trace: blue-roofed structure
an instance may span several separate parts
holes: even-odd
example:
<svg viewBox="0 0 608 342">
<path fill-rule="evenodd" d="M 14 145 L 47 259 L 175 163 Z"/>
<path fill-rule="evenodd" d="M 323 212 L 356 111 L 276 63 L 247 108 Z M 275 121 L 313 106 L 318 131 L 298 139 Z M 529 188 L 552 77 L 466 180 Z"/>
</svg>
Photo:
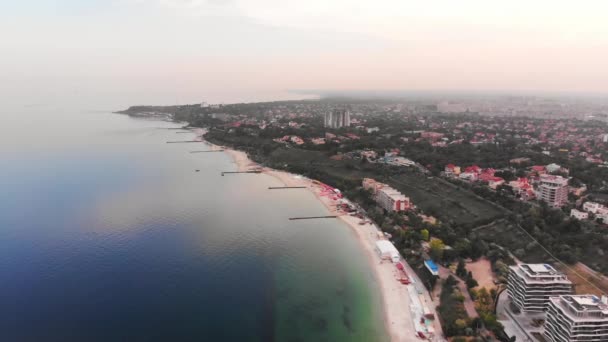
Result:
<svg viewBox="0 0 608 342">
<path fill-rule="evenodd" d="M 424 263 L 425 266 L 429 271 L 432 275 L 437 276 L 439 275 L 439 269 L 437 265 L 431 260 L 429 259 L 430 260 L 425 260 Z"/>
</svg>

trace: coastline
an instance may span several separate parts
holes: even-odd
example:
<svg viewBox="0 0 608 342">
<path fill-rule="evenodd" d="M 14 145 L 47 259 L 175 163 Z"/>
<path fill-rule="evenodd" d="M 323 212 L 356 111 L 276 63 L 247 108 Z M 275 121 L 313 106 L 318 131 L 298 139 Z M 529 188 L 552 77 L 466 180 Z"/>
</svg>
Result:
<svg viewBox="0 0 608 342">
<path fill-rule="evenodd" d="M 286 186 L 305 186 L 327 209 L 333 215 L 337 215 L 340 220 L 347 225 L 355 236 L 359 244 L 363 249 L 373 273 L 382 297 L 383 319 L 386 331 L 391 341 L 412 341 L 416 333 L 409 311 L 410 301 L 406 287 L 396 280 L 398 276 L 396 267 L 390 262 L 381 260 L 374 249 L 378 231 L 374 225 L 367 223 L 359 226 L 360 219 L 340 212 L 336 208 L 331 198 L 321 195 L 321 187 L 316 185 L 309 179 L 282 171 L 264 168 L 263 172 L 281 181 Z"/>
<path fill-rule="evenodd" d="M 233 160 L 238 171 L 245 171 L 252 168 L 256 168 L 280 181 L 286 186 L 305 186 L 326 208 L 333 215 L 337 215 L 340 220 L 349 226 L 366 255 L 381 294 L 385 329 L 391 341 L 410 341 L 418 339 L 410 309 L 411 303 L 410 295 L 412 291 L 407 289 L 415 285 L 403 285 L 397 280 L 399 276 L 397 268 L 391 262 L 381 259 L 375 251 L 375 243 L 378 239 L 379 229 L 372 223 L 359 224 L 360 219 L 339 211 L 336 207 L 336 201 L 327 196 L 322 195 L 322 187 L 316 184 L 311 179 L 283 171 L 263 167 L 249 159 L 246 153 L 228 147 L 216 145 L 207 141 L 213 148 L 222 148 Z M 437 320 L 435 320 L 435 340 L 441 340 L 441 328 Z M 408 276 L 416 282 L 420 282 L 412 269 L 405 263 Z M 428 294 L 420 297 L 427 305 L 432 306 L 432 302 Z M 201 133 L 200 138 L 204 139 Z"/>
</svg>

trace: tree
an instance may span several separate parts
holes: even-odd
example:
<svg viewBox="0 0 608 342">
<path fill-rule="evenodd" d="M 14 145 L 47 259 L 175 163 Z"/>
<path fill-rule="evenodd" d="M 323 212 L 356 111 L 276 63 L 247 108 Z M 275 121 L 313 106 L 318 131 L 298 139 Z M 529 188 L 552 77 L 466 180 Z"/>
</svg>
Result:
<svg viewBox="0 0 608 342">
<path fill-rule="evenodd" d="M 477 239 L 472 242 L 471 251 L 471 256 L 473 259 L 477 259 L 483 255 L 488 252 L 488 246 L 484 241 L 480 239 Z"/>
<path fill-rule="evenodd" d="M 457 319 L 456 321 L 455 319 L 454 325 L 457 329 L 462 330 L 463 330 L 467 327 L 467 323 L 466 320 L 462 319 Z"/>
<path fill-rule="evenodd" d="M 512 171 L 507 170 L 503 170 L 505 171 L 497 171 L 495 174 L 495 176 L 503 178 L 507 182 L 514 180 L 516 178 Z"/>
<path fill-rule="evenodd" d="M 497 321 L 497 316 L 490 312 L 479 313 L 482 319 L 486 328 L 494 332 L 495 332 L 499 331 L 503 329 L 503 327 L 501 323 Z"/>
<path fill-rule="evenodd" d="M 436 238 L 432 238 L 430 242 L 430 255 L 433 260 L 438 261 L 442 260 L 443 256 L 443 252 L 445 247 L 445 245 L 441 239 Z"/>
<path fill-rule="evenodd" d="M 497 260 L 494 266 L 495 270 L 495 272 L 500 276 L 507 277 L 509 272 L 510 272 L 509 266 L 507 264 L 500 260 Z"/>
<path fill-rule="evenodd" d="M 471 252 L 471 244 L 468 240 L 464 239 L 457 241 L 454 246 L 454 249 L 461 258 L 466 258 L 470 256 Z"/>
<path fill-rule="evenodd" d="M 473 278 L 472 272 L 469 271 L 467 275 L 466 282 L 467 288 L 473 288 L 477 286 L 478 286 L 478 282 Z"/>
<path fill-rule="evenodd" d="M 456 274 L 461 278 L 465 278 L 467 274 L 467 271 L 465 265 L 464 259 L 461 258 L 458 263 L 457 269 L 456 270 Z"/>
<path fill-rule="evenodd" d="M 492 288 L 490 291 L 490 295 L 492 299 L 496 299 L 498 294 L 496 288 Z"/>
<path fill-rule="evenodd" d="M 490 294 L 485 287 L 483 287 L 477 291 L 477 295 L 476 306 L 477 310 L 481 312 L 492 312 L 493 310 L 493 299 Z"/>
<path fill-rule="evenodd" d="M 429 239 L 429 231 L 426 229 L 422 229 L 420 232 L 423 240 L 426 241 L 430 240 Z"/>
</svg>

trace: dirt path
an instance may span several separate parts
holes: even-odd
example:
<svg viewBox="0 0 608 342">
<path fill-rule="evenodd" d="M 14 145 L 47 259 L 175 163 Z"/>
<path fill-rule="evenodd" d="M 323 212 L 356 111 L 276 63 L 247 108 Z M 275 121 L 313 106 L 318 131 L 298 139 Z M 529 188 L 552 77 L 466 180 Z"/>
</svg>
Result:
<svg viewBox="0 0 608 342">
<path fill-rule="evenodd" d="M 466 270 L 472 272 L 474 278 L 478 283 L 478 288 L 485 287 L 489 291 L 497 286 L 494 283 L 494 275 L 492 271 L 491 263 L 488 259 L 484 258 L 477 259 L 477 261 L 465 264 Z"/>
</svg>

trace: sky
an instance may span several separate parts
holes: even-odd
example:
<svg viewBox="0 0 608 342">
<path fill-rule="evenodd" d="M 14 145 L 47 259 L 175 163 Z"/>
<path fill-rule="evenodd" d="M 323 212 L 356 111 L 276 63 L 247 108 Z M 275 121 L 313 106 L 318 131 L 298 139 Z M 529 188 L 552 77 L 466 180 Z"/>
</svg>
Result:
<svg viewBox="0 0 608 342">
<path fill-rule="evenodd" d="M 19 1 L 0 0 L 0 91 L 8 101 L 28 105 L 58 101 L 80 101 L 103 106 L 122 106 L 130 104 L 159 104 L 256 101 L 300 97 L 287 92 L 293 89 L 455 91 L 490 92 L 562 92 L 608 94 L 608 1 L 517 0 L 505 1 L 470 0 L 444 1 L 379 0 L 375 1 L 351 0 L 29 0 Z"/>
</svg>

